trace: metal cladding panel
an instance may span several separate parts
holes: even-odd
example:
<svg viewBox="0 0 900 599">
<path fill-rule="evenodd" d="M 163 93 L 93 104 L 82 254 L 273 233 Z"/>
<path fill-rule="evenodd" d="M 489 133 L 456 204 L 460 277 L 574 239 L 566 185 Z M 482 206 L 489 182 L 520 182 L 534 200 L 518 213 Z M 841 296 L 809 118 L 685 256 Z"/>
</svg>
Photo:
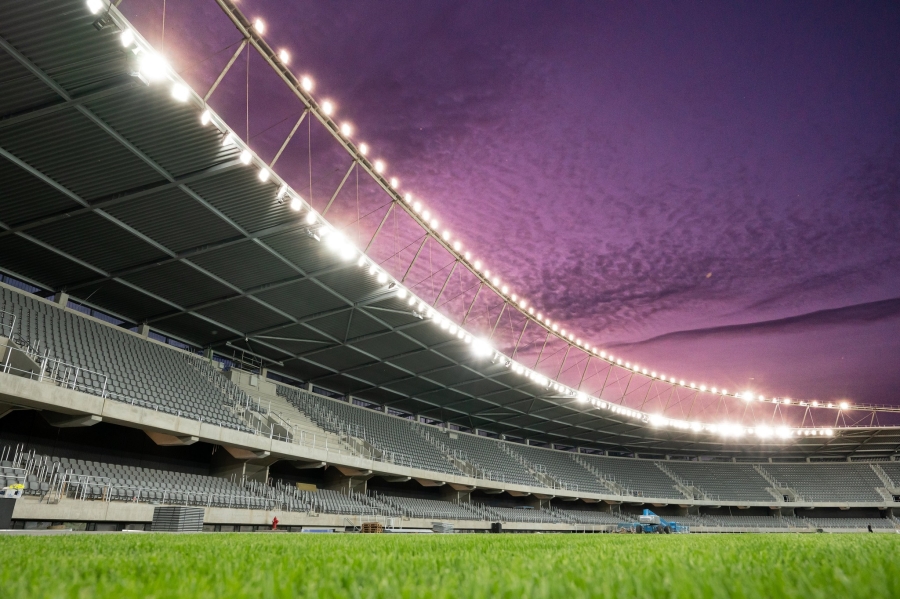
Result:
<svg viewBox="0 0 900 599">
<path fill-rule="evenodd" d="M 342 341 L 353 338 L 357 336 L 381 332 L 388 333 L 389 329 L 357 310 L 339 313 L 310 321 L 308 325 Z"/>
<path fill-rule="evenodd" d="M 120 270 L 130 266 L 148 263 L 165 258 L 166 254 L 141 240 L 108 220 L 94 213 L 86 213 L 61 221 L 35 228 L 29 234 L 81 260 L 110 272 Z"/>
<path fill-rule="evenodd" d="M 418 344 L 410 340 L 395 332 L 392 332 L 375 338 L 352 342 L 354 346 L 358 347 L 364 351 L 385 360 L 398 355 L 410 352 L 425 352 L 427 351 Z"/>
<path fill-rule="evenodd" d="M 311 355 L 305 356 L 305 358 L 315 363 L 320 364 L 333 369 L 342 371 L 368 364 L 374 362 L 372 358 L 354 350 L 353 348 L 345 346 L 336 346 L 315 353 Z"/>
<path fill-rule="evenodd" d="M 208 301 L 236 295 L 234 291 L 228 287 L 212 279 L 201 274 L 194 268 L 184 262 L 175 261 L 124 276 L 123 279 L 154 294 L 164 298 L 180 306 L 188 308 Z"/>
<path fill-rule="evenodd" d="M 353 262 L 340 271 L 321 275 L 317 277 L 321 282 L 349 301 L 354 303 L 361 302 L 386 293 L 387 289 L 385 285 L 377 282 L 376 278 L 367 274 Z"/>
<path fill-rule="evenodd" d="M 506 406 L 511 406 L 523 402 L 530 402 L 534 399 L 532 395 L 528 394 L 517 389 L 506 389 L 490 394 L 490 402 Z"/>
<path fill-rule="evenodd" d="M 59 289 L 69 284 L 93 279 L 100 275 L 96 272 L 40 246 L 18 236 L 0 237 L 0 267 L 10 272 L 15 273 L 33 280 L 50 289 Z"/>
<path fill-rule="evenodd" d="M 0 52 L 0 88 L 3 92 L 0 96 L 0 119 L 7 116 L 38 106 L 50 104 L 58 100 L 59 96 L 27 69 L 5 52 Z"/>
<path fill-rule="evenodd" d="M 422 326 L 427 326 L 431 325 L 410 312 L 404 311 L 399 311 L 389 308 L 382 308 L 379 304 L 383 302 L 377 302 L 379 303 L 366 305 L 360 309 L 364 311 L 386 325 L 393 328 L 401 328 L 405 331 Z"/>
<path fill-rule="evenodd" d="M 261 292 L 254 294 L 260 299 L 285 312 L 296 318 L 300 319 L 329 310 L 340 308 L 350 309 L 345 303 L 313 281 L 306 279 Z"/>
<path fill-rule="evenodd" d="M 224 135 L 215 126 L 198 127 L 200 115 L 196 106 L 180 103 L 172 99 L 169 86 L 140 86 L 129 92 L 87 103 L 89 109 L 173 176 L 178 177 L 238 158 L 240 150 L 232 144 L 223 147 Z M 253 171 L 250 167 L 240 165 L 246 171 Z"/>
<path fill-rule="evenodd" d="M 0 202 L 0 221 L 10 226 L 15 226 L 31 220 L 79 208 L 79 204 L 61 192 L 33 176 L 11 162 L 0 157 L 0 190 L 3 190 L 3 198 Z"/>
<path fill-rule="evenodd" d="M 420 397 L 424 394 L 439 389 L 441 385 L 419 378 L 412 378 L 394 382 L 385 387 L 398 394 L 414 397 Z"/>
<path fill-rule="evenodd" d="M 226 240 L 236 239 L 239 234 L 233 227 L 207 208 L 178 189 L 167 190 L 135 198 L 110 207 L 104 210 L 174 252 L 179 252 Z"/>
<path fill-rule="evenodd" d="M 192 183 L 187 186 L 246 231 L 252 233 L 291 221 L 294 214 L 290 209 L 276 201 L 278 186 L 271 180 L 266 183 L 259 181 L 257 169 L 248 167 L 229 171 L 214 179 Z"/>
<path fill-rule="evenodd" d="M 374 385 L 384 385 L 401 380 L 411 375 L 388 364 L 380 363 L 363 366 L 350 370 L 347 374 L 364 380 Z"/>
<path fill-rule="evenodd" d="M 428 351 L 419 353 L 411 355 L 406 355 L 391 359 L 391 362 L 401 368 L 417 373 L 421 373 L 438 368 L 453 366 L 452 362 L 440 356 L 433 352 Z"/>
<path fill-rule="evenodd" d="M 332 253 L 325 250 L 319 241 L 307 234 L 307 226 L 295 220 L 288 220 L 296 224 L 298 228 L 285 232 L 261 238 L 265 244 L 296 265 L 308 274 L 314 273 L 330 267 L 344 264 L 341 260 Z"/>
<path fill-rule="evenodd" d="M 263 329 L 284 323 L 288 320 L 283 316 L 247 297 L 240 297 L 230 301 L 210 307 L 197 310 L 198 313 L 230 327 L 244 334 L 257 330 Z"/>
<path fill-rule="evenodd" d="M 0 146 L 39 171 L 59 183 L 85 200 L 94 200 L 164 180 L 161 176 L 133 154 L 124 150 L 123 146 L 82 114 L 75 112 L 62 112 L 35 119 L 0 130 Z"/>
<path fill-rule="evenodd" d="M 191 259 L 194 263 L 243 290 L 251 289 L 263 285 L 301 276 L 297 271 L 257 244 L 250 242 L 245 242 L 202 254 Z"/>
<path fill-rule="evenodd" d="M 117 77 L 127 70 L 125 53 L 116 30 L 111 27 L 99 31 L 92 25 L 99 15 L 93 15 L 87 10 L 84 0 L 30 0 L 15 2 L 3 2 L 3 18 L 0 22 L 0 34 L 21 53 L 45 72 L 70 94 L 76 93 L 106 83 L 109 79 Z"/>
<path fill-rule="evenodd" d="M 478 379 L 469 382 L 461 383 L 454 385 L 454 388 L 471 395 L 478 396 L 486 396 L 489 394 L 504 391 L 507 387 L 489 379 Z"/>
<path fill-rule="evenodd" d="M 120 315 L 133 321 L 137 322 L 163 314 L 171 310 L 170 306 L 120 282 L 112 280 L 81 288 L 73 295 L 73 299 L 80 299 L 100 308 Z"/>
<path fill-rule="evenodd" d="M 433 380 L 446 385 L 451 385 L 458 386 L 463 383 L 469 381 L 480 380 L 480 375 L 472 372 L 461 365 L 454 365 L 436 372 L 429 373 L 428 377 Z"/>
</svg>

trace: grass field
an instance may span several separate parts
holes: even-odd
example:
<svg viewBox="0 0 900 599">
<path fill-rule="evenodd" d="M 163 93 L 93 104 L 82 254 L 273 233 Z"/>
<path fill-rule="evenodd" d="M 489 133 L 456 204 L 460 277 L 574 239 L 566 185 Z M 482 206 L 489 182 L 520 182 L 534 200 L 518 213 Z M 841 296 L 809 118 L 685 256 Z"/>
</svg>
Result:
<svg viewBox="0 0 900 599">
<path fill-rule="evenodd" d="M 233 597 L 444 597 L 458 599 L 473 597 L 609 597 L 617 599 L 655 597 L 754 597 L 853 598 L 900 597 L 900 535 L 878 534 L 811 535 L 641 535 L 387 535 L 215 534 L 180 535 L 119 533 L 42 537 L 0 537 L 0 591 L 3 597 L 197 597 L 208 598 Z"/>
</svg>

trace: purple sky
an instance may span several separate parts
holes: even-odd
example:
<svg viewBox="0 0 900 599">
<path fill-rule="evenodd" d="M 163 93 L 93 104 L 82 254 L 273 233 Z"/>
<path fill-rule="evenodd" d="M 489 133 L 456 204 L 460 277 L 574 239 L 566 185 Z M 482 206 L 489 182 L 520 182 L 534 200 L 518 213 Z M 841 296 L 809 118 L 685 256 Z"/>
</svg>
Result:
<svg viewBox="0 0 900 599">
<path fill-rule="evenodd" d="M 331 2 L 243 0 L 238 4 L 249 18 L 263 17 L 271 46 L 290 50 L 294 71 L 314 76 L 317 96 L 337 102 L 339 120 L 348 119 L 407 189 L 421 197 L 464 242 L 549 316 L 620 355 L 673 374 L 731 388 L 751 387 L 771 395 L 889 403 L 900 388 L 900 32 L 900 5 L 893 3 L 801 3 L 397 2 Z M 213 1 L 167 0 L 167 54 L 181 70 L 240 39 Z M 158 45 L 162 0 L 143 4 L 127 0 L 121 7 L 151 42 Z M 297 108 L 278 111 L 280 87 L 272 80 L 272 105 L 251 112 L 251 134 L 273 125 Z M 224 64 L 228 50 L 204 64 Z"/>
</svg>

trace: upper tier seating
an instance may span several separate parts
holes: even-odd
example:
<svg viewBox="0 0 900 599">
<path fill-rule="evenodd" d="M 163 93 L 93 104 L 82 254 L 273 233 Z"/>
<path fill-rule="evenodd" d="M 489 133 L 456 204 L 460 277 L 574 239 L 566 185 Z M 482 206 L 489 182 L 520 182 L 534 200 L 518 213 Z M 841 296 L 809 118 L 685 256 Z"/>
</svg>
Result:
<svg viewBox="0 0 900 599">
<path fill-rule="evenodd" d="M 411 422 L 398 418 L 380 414 L 364 408 L 313 394 L 299 389 L 277 384 L 277 394 L 288 399 L 292 405 L 303 412 L 320 427 L 332 432 L 339 432 L 341 425 L 349 426 L 350 435 L 361 435 L 380 449 L 394 452 L 407 459 L 412 467 L 457 475 L 462 473 L 450 464 L 449 460 L 423 438 L 412 431 Z"/>
<path fill-rule="evenodd" d="M 676 482 L 656 466 L 655 461 L 626 458 L 617 458 L 585 454 L 579 456 L 605 477 L 614 481 L 626 489 L 629 493 L 638 496 L 652 498 L 661 498 L 684 499 L 685 495 L 676 488 Z"/>
<path fill-rule="evenodd" d="M 194 359 L 180 351 L 139 337 L 131 333 L 61 309 L 37 298 L 0 287 L 0 310 L 16 314 L 17 335 L 37 347 L 39 354 L 49 351 L 50 357 L 93 372 L 86 373 L 86 386 L 78 389 L 95 394 L 105 393 L 115 399 L 241 430 L 246 430 L 244 423 L 225 406 L 226 398 L 209 380 L 200 376 L 188 360 Z M 108 376 L 105 391 L 99 374 Z"/>
<path fill-rule="evenodd" d="M 764 489 L 771 486 L 754 468 L 751 464 L 717 462 L 713 463 L 672 461 L 665 461 L 665 466 L 683 481 L 698 487 L 712 499 L 732 501 L 766 501 L 771 502 L 775 498 Z"/>
<path fill-rule="evenodd" d="M 765 464 L 761 467 L 773 476 L 779 483 L 787 485 L 801 495 L 805 500 L 820 502 L 879 502 L 884 500 L 874 488 L 885 486 L 867 463 L 829 463 Z"/>
<path fill-rule="evenodd" d="M 530 473 L 526 468 L 502 450 L 499 445 L 500 441 L 484 437 L 459 433 L 449 433 L 447 434 L 440 434 L 436 437 L 453 450 L 461 451 L 469 460 L 490 473 L 493 480 L 499 480 L 507 483 L 531 486 L 543 486 Z"/>
<path fill-rule="evenodd" d="M 549 475 L 566 485 L 562 488 L 570 488 L 574 485 L 578 490 L 601 494 L 607 494 L 611 492 L 590 472 L 573 459 L 573 454 L 556 450 L 550 450 L 532 447 L 525 445 L 516 445 L 511 448 L 521 455 L 535 466 L 541 466 L 545 467 Z"/>
</svg>

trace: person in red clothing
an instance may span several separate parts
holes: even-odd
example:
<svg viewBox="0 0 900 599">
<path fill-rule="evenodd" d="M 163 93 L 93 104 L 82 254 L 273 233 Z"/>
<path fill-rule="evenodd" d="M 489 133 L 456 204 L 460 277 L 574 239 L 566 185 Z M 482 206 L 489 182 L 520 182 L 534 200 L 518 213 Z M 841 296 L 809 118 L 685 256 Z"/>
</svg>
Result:
<svg viewBox="0 0 900 599">
<path fill-rule="evenodd" d="M 272 526 L 272 531 L 277 530 L 278 521 L 277 517 L 273 517 Z"/>
</svg>

